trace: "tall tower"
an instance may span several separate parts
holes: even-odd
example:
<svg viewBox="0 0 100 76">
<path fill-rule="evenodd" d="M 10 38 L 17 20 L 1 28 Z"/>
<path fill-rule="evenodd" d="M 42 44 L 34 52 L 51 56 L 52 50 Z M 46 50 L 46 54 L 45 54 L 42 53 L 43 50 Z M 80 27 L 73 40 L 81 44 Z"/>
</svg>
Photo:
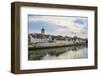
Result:
<svg viewBox="0 0 100 76">
<path fill-rule="evenodd" d="M 45 29 L 43 27 L 41 30 L 41 34 L 44 35 L 45 33 Z"/>
</svg>

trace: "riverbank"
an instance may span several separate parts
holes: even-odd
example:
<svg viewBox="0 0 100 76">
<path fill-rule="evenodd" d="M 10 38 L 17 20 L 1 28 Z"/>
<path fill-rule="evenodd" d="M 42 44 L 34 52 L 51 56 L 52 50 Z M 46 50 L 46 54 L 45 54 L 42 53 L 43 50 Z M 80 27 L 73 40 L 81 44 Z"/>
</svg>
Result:
<svg viewBox="0 0 100 76">
<path fill-rule="evenodd" d="M 43 49 L 56 48 L 62 47 L 66 47 L 77 46 L 87 46 L 87 43 L 77 43 L 75 44 L 62 45 L 56 46 L 51 46 L 39 47 L 28 47 L 28 50 L 32 50 Z"/>
</svg>

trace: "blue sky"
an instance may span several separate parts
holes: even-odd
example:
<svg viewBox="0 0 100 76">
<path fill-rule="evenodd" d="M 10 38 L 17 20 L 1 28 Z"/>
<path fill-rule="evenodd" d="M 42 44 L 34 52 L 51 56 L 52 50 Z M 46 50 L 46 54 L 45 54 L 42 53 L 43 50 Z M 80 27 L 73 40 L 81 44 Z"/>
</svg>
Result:
<svg viewBox="0 0 100 76">
<path fill-rule="evenodd" d="M 29 33 L 40 33 L 41 32 L 41 28 L 44 28 L 45 30 L 45 34 L 57 35 L 68 36 L 78 36 L 83 38 L 87 38 L 88 34 L 88 18 L 86 17 L 74 17 L 64 16 L 66 17 L 62 16 L 41 16 L 43 15 L 39 16 L 31 15 L 28 17 L 28 21 L 29 25 L 28 24 L 29 29 Z"/>
</svg>

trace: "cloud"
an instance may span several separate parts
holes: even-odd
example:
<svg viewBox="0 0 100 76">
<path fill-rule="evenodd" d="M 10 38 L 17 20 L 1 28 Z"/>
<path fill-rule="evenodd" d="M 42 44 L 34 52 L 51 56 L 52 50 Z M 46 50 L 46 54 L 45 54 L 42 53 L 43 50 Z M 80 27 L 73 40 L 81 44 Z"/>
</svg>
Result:
<svg viewBox="0 0 100 76">
<path fill-rule="evenodd" d="M 66 35 L 73 36 L 78 35 L 76 36 L 87 38 L 88 32 L 87 34 L 88 30 L 88 18 L 86 17 L 67 17 L 69 16 L 64 17 L 58 16 L 60 17 L 56 16 L 29 16 L 29 22 L 38 22 L 39 21 L 47 23 L 52 26 L 52 25 L 55 26 L 60 27 L 58 28 L 53 31 L 51 31 L 52 34 L 56 34 L 57 36 L 57 34 Z"/>
</svg>

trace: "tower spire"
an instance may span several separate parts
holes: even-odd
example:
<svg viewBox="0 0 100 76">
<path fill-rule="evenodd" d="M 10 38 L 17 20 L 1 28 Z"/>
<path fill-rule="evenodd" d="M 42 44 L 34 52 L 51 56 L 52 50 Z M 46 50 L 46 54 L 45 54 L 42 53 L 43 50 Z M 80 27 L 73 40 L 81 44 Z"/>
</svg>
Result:
<svg viewBox="0 0 100 76">
<path fill-rule="evenodd" d="M 42 34 L 44 35 L 45 33 L 45 30 L 42 26 L 41 33 Z"/>
</svg>

